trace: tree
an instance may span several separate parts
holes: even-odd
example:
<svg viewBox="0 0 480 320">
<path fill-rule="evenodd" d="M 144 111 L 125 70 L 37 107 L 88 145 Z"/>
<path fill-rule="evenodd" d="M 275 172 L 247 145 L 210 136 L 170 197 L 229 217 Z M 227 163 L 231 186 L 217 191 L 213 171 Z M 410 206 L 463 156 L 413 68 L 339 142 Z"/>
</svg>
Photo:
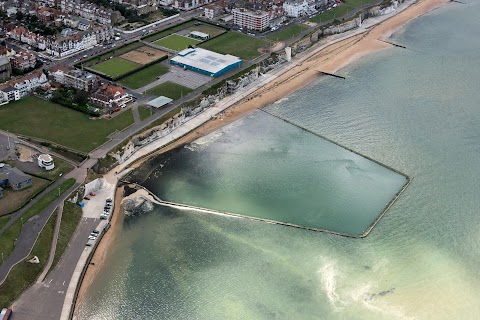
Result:
<svg viewBox="0 0 480 320">
<path fill-rule="evenodd" d="M 16 15 L 16 19 L 19 21 L 22 21 L 24 17 L 24 14 L 22 12 L 18 11 L 17 11 Z"/>
</svg>

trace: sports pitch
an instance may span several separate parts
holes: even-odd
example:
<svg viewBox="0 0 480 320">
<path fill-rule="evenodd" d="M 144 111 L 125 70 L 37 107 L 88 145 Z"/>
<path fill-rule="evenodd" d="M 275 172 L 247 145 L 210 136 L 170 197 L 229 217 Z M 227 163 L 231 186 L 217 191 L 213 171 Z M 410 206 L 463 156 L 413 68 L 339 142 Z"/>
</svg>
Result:
<svg viewBox="0 0 480 320">
<path fill-rule="evenodd" d="M 183 36 L 177 34 L 173 34 L 166 37 L 156 41 L 153 43 L 156 45 L 176 51 L 180 51 L 185 49 L 188 48 L 188 45 L 195 45 L 201 43 L 202 41 Z"/>
<path fill-rule="evenodd" d="M 135 69 L 140 66 L 139 64 L 134 62 L 117 57 L 112 58 L 107 60 L 90 67 L 90 68 L 115 78 L 128 72 Z"/>
</svg>

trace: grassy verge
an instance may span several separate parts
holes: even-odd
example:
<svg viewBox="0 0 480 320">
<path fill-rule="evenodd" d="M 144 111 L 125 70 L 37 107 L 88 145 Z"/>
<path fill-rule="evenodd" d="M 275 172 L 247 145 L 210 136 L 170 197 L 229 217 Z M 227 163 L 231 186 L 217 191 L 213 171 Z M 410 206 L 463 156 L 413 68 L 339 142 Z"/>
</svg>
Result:
<svg viewBox="0 0 480 320">
<path fill-rule="evenodd" d="M 340 18 L 344 15 L 348 13 L 350 11 L 354 9 L 354 7 L 342 4 L 338 6 L 313 17 L 309 20 L 312 22 L 318 23 L 327 22 L 336 19 Z"/>
<path fill-rule="evenodd" d="M 188 88 L 172 82 L 168 81 L 146 91 L 147 94 L 149 94 L 157 96 L 165 96 L 170 98 L 174 100 L 176 100 L 184 96 L 193 91 L 192 89 Z"/>
<path fill-rule="evenodd" d="M 143 120 L 153 115 L 154 111 L 151 109 L 143 106 L 139 106 L 141 107 L 138 107 L 139 115 L 140 115 L 140 119 Z"/>
<path fill-rule="evenodd" d="M 11 217 L 1 217 L 0 220 L 0 229 L 10 221 Z"/>
<path fill-rule="evenodd" d="M 273 41 L 285 41 L 290 39 L 296 36 L 306 29 L 308 29 L 308 27 L 304 25 L 292 25 L 290 26 L 282 29 L 271 34 L 267 36 L 267 39 L 269 39 Z"/>
<path fill-rule="evenodd" d="M 200 44 L 199 47 L 209 50 L 224 54 L 229 54 L 240 57 L 242 59 L 247 60 L 251 60 L 261 55 L 260 48 L 270 45 L 267 41 L 250 36 L 237 32 L 230 31 L 215 38 Z"/>
<path fill-rule="evenodd" d="M 17 239 L 21 233 L 23 222 L 27 222 L 26 221 L 40 212 L 56 199 L 59 197 L 59 190 L 60 188 L 60 194 L 62 194 L 75 184 L 75 180 L 71 178 L 62 183 L 59 188 L 55 188 L 37 201 L 23 214 L 21 219 L 17 219 L 13 224 L 0 235 L 0 253 L 4 253 L 4 258 L 8 257 L 14 249 L 15 245 L 15 239 Z"/>
<path fill-rule="evenodd" d="M 4 196 L 0 200 L 0 216 L 11 213 L 19 209 L 29 202 L 33 197 L 41 192 L 51 183 L 50 181 L 35 177 L 32 177 L 32 185 L 24 189 L 16 191 L 10 188 L 4 188 Z"/>
<path fill-rule="evenodd" d="M 82 212 L 81 208 L 77 205 L 67 201 L 65 201 L 60 225 L 59 233 L 57 241 L 56 249 L 53 262 L 50 268 L 49 272 L 54 269 L 63 255 L 73 235 L 75 231 L 82 216 Z"/>
<path fill-rule="evenodd" d="M 168 67 L 162 64 L 158 63 L 150 66 L 124 78 L 119 82 L 123 85 L 129 88 L 133 89 L 137 89 L 142 87 L 156 80 L 157 77 L 162 75 L 168 73 L 169 69 Z"/>
<path fill-rule="evenodd" d="M 29 257 L 15 266 L 9 274 L 6 280 L 0 288 L 0 301 L 2 306 L 9 306 L 20 296 L 23 291 L 33 284 L 41 273 L 46 264 L 51 246 L 57 213 L 54 213 L 46 224 L 39 236 L 35 244 Z M 39 257 L 40 264 L 33 264 L 26 262 L 35 256 Z"/>
<path fill-rule="evenodd" d="M 44 139 L 77 150 L 85 152 L 89 152 L 107 141 L 107 136 L 117 130 L 121 130 L 133 123 L 133 115 L 131 111 L 123 112 L 109 120 L 103 119 L 92 120 L 86 115 L 81 113 L 33 96 L 29 96 L 20 100 L 12 102 L 0 108 L 0 128 L 18 134 Z"/>
</svg>

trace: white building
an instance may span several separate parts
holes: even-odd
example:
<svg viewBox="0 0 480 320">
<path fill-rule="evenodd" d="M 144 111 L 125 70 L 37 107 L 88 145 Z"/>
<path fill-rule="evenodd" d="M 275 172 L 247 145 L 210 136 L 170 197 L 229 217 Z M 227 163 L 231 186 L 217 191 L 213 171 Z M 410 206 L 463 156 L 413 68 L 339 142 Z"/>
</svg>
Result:
<svg viewBox="0 0 480 320">
<path fill-rule="evenodd" d="M 48 171 L 54 169 L 54 161 L 51 155 L 47 154 L 40 154 L 38 158 L 38 163 L 39 167 L 44 168 Z"/>
<path fill-rule="evenodd" d="M 6 92 L 0 91 L 0 106 L 6 104 L 10 103 L 9 102 L 8 96 Z"/>
<path fill-rule="evenodd" d="M 289 17 L 295 17 L 295 18 L 306 15 L 309 7 L 307 0 L 288 0 L 284 2 L 283 7 L 285 14 Z"/>
<path fill-rule="evenodd" d="M 246 29 L 251 30 L 258 30 L 260 31 L 266 29 L 269 25 L 270 18 L 268 12 L 258 11 L 254 12 L 243 9 L 232 9 L 234 24 Z"/>
</svg>

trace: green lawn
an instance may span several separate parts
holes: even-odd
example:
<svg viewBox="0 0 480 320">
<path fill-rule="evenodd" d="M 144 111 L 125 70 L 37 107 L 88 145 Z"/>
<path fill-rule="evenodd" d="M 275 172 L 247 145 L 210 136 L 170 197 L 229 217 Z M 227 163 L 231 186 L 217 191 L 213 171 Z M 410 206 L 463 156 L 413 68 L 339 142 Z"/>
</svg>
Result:
<svg viewBox="0 0 480 320">
<path fill-rule="evenodd" d="M 49 180 L 55 181 L 65 174 L 69 172 L 73 169 L 73 166 L 69 163 L 62 159 L 55 157 L 53 157 L 55 166 L 53 170 L 47 171 L 45 169 L 39 168 L 41 170 L 32 173 L 36 175 Z"/>
<path fill-rule="evenodd" d="M 0 235 L 0 252 L 4 254 L 4 258 L 8 257 L 14 249 L 15 245 L 15 239 L 17 239 L 21 233 L 23 223 L 40 212 L 48 206 L 52 202 L 59 197 L 59 190 L 60 188 L 60 194 L 62 194 L 75 184 L 75 180 L 71 178 L 62 183 L 59 188 L 54 189 L 41 198 L 36 201 L 28 210 L 7 229 Z"/>
<path fill-rule="evenodd" d="M 143 120 L 149 117 L 154 113 L 156 113 L 151 109 L 143 106 L 139 106 L 141 107 L 138 107 L 139 115 L 140 115 L 140 119 Z"/>
<path fill-rule="evenodd" d="M 189 47 L 187 46 L 190 45 L 196 45 L 200 43 L 201 41 L 187 37 L 176 34 L 173 34 L 166 37 L 156 41 L 153 43 L 156 45 L 167 48 L 172 50 L 179 51 L 183 50 Z"/>
<path fill-rule="evenodd" d="M 189 27 L 185 29 L 187 32 L 196 31 L 208 34 L 210 35 L 210 38 L 217 36 L 223 33 L 227 32 L 227 30 L 223 28 L 207 24 L 202 24 L 200 25 L 196 25 Z"/>
<path fill-rule="evenodd" d="M 65 201 L 60 225 L 59 234 L 57 241 L 56 249 L 53 262 L 51 266 L 50 271 L 54 269 L 62 256 L 70 240 L 73 235 L 82 216 L 82 209 L 77 205 L 67 201 Z"/>
<path fill-rule="evenodd" d="M 29 96 L 20 100 L 5 105 L 0 108 L 0 128 L 18 134 L 35 137 L 51 141 L 70 148 L 85 152 L 89 152 L 107 141 L 107 136 L 117 130 L 121 130 L 133 123 L 133 115 L 130 109 L 109 120 L 104 119 L 92 120 L 86 115 L 82 113 L 50 102 L 33 96 Z"/>
<path fill-rule="evenodd" d="M 331 21 L 335 19 L 339 19 L 340 18 L 354 8 L 351 8 L 353 7 L 342 4 L 338 6 L 313 17 L 309 20 L 312 22 L 318 23 Z"/>
<path fill-rule="evenodd" d="M 344 4 L 355 7 L 364 5 L 372 3 L 375 0 L 344 0 Z"/>
<path fill-rule="evenodd" d="M 147 94 L 149 94 L 157 96 L 165 96 L 170 98 L 174 100 L 176 100 L 184 96 L 193 91 L 192 89 L 188 88 L 172 82 L 168 81 L 146 91 Z"/>
<path fill-rule="evenodd" d="M 133 89 L 137 89 L 142 87 L 156 80 L 157 77 L 162 75 L 168 73 L 169 68 L 162 64 L 158 63 L 147 67 L 124 78 L 120 82 L 121 84 L 129 88 Z"/>
<path fill-rule="evenodd" d="M 34 283 L 43 270 L 47 262 L 52 241 L 57 214 L 58 213 L 54 213 L 47 222 L 41 233 L 40 233 L 29 257 L 15 266 L 10 272 L 7 278 L 0 288 L 0 301 L 3 306 L 9 306 L 20 296 L 22 292 Z M 40 264 L 33 264 L 26 262 L 35 256 L 39 257 Z"/>
<path fill-rule="evenodd" d="M 229 54 L 240 57 L 242 59 L 247 60 L 251 60 L 261 55 L 261 53 L 257 50 L 270 44 L 267 41 L 250 36 L 245 35 L 241 33 L 237 32 L 230 31 L 218 37 L 202 43 L 198 46 L 205 49 L 224 54 Z"/>
<path fill-rule="evenodd" d="M 135 69 L 141 65 L 134 62 L 120 58 L 115 57 L 90 67 L 92 69 L 115 78 Z"/>
<path fill-rule="evenodd" d="M 147 36 L 141 39 L 144 41 L 149 42 L 153 42 L 157 40 L 165 37 L 178 31 L 183 30 L 198 23 L 198 21 L 193 20 L 189 20 L 189 21 L 176 25 L 165 30 L 160 31 Z"/>
<path fill-rule="evenodd" d="M 118 56 L 135 49 L 144 45 L 143 43 L 139 41 L 135 41 L 108 51 L 104 52 L 101 54 L 92 58 L 82 61 L 80 64 L 86 67 L 89 67 L 107 59 L 114 56 Z"/>
<path fill-rule="evenodd" d="M 267 36 L 267 38 L 273 41 L 285 41 L 290 39 L 296 36 L 302 32 L 304 30 L 308 29 L 308 27 L 302 24 L 300 25 L 292 25 L 277 31 Z"/>
</svg>

